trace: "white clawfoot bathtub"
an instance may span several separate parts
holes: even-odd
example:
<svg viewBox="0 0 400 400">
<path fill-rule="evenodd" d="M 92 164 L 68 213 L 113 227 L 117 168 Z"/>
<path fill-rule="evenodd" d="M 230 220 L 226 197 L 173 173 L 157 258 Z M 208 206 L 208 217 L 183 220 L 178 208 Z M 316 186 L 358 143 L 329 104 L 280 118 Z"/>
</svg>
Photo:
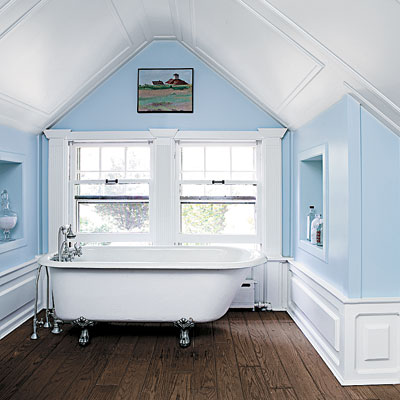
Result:
<svg viewBox="0 0 400 400">
<path fill-rule="evenodd" d="M 49 267 L 57 317 L 65 321 L 74 321 L 82 317 L 82 321 L 130 321 L 175 322 L 182 319 L 203 322 L 217 320 L 226 313 L 237 291 L 251 268 L 266 262 L 265 257 L 258 252 L 235 248 L 212 246 L 151 246 L 147 247 L 84 247 L 82 256 L 70 262 L 51 261 L 53 254 L 47 254 L 38 261 L 41 266 Z"/>
</svg>

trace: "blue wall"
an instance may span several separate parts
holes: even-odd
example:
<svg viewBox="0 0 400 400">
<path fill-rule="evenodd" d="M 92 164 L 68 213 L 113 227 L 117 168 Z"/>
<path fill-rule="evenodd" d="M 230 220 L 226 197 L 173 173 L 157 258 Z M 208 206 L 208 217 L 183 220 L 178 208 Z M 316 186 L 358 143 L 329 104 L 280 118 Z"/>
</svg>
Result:
<svg viewBox="0 0 400 400">
<path fill-rule="evenodd" d="M 121 68 L 56 124 L 53 128 L 58 129 L 87 130 L 146 130 L 150 128 L 178 128 L 182 130 L 253 130 L 263 127 L 281 127 L 281 125 L 220 76 L 213 71 L 199 59 L 176 41 L 159 41 L 152 43 L 143 50 Z M 194 67 L 194 114 L 177 114 L 159 113 L 149 114 L 137 113 L 137 78 L 138 68 L 175 68 Z"/>
<path fill-rule="evenodd" d="M 398 267 L 397 254 L 400 241 L 400 138 L 382 124 L 350 96 L 345 96 L 342 100 L 294 133 L 293 197 L 294 203 L 293 238 L 294 258 L 349 297 L 400 297 L 400 271 Z M 326 263 L 298 247 L 299 190 L 298 167 L 298 156 L 300 152 L 321 144 L 328 144 L 328 207 L 329 215 L 328 256 Z"/>
<path fill-rule="evenodd" d="M 38 191 L 38 136 L 21 132 L 11 128 L 0 126 L 0 151 L 24 154 L 26 157 L 26 162 L 23 193 L 27 201 L 27 216 L 26 221 L 27 225 L 25 229 L 27 244 L 26 246 L 0 254 L 0 271 L 2 271 L 30 260 L 38 254 L 38 230 L 39 232 L 38 203 L 39 194 Z M 21 204 L 15 204 L 10 196 L 10 204 L 12 209 L 21 209 Z M 4 180 L 0 184 L 0 191 L 6 182 L 8 187 L 11 183 Z M 10 192 L 15 190 L 12 186 Z"/>
<path fill-rule="evenodd" d="M 303 264 L 344 293 L 348 294 L 348 170 L 348 142 L 347 113 L 349 98 L 346 97 L 293 134 L 293 196 L 294 200 L 293 217 L 293 238 L 294 258 Z M 301 249 L 299 245 L 299 215 L 300 211 L 299 188 L 299 153 L 317 146 L 328 145 L 328 209 L 325 213 L 329 217 L 328 247 L 328 258 L 326 262 Z"/>
<path fill-rule="evenodd" d="M 400 264 L 398 256 L 398 251 L 400 244 L 400 138 L 382 124 L 364 109 L 361 109 L 362 197 L 362 297 L 374 297 L 378 296 L 391 297 L 400 297 Z"/>
</svg>

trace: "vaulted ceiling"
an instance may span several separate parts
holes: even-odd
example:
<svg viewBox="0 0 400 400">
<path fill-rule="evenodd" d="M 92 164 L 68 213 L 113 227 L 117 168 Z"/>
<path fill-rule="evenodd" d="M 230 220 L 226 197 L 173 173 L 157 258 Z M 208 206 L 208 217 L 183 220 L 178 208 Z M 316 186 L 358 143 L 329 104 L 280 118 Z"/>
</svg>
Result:
<svg viewBox="0 0 400 400">
<path fill-rule="evenodd" d="M 334 0 L 329 1 L 313 0 L 295 1 L 289 0 L 69 0 L 0 0 L 0 123 L 27 131 L 38 132 L 52 125 L 120 66 L 154 40 L 177 40 L 243 92 L 253 101 L 287 127 L 294 129 L 302 125 L 337 101 L 346 93 L 350 93 L 394 129 L 400 132 L 400 54 L 397 50 L 400 33 L 400 3 L 396 0 Z"/>
</svg>

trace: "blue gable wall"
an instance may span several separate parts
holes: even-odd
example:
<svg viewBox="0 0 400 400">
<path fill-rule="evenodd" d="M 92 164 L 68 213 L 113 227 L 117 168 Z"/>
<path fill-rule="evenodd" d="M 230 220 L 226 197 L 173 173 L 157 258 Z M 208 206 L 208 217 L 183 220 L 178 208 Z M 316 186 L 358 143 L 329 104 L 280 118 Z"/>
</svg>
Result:
<svg viewBox="0 0 400 400">
<path fill-rule="evenodd" d="M 58 129 L 62 128 L 76 130 L 146 130 L 150 128 L 178 128 L 182 130 L 254 130 L 261 127 L 282 127 L 279 123 L 262 110 L 224 79 L 213 71 L 198 58 L 176 41 L 160 41 L 152 43 L 121 68 L 56 124 L 53 128 Z M 179 68 L 194 67 L 194 114 L 171 114 L 167 113 L 141 114 L 137 113 L 137 78 L 138 68 Z"/>
<path fill-rule="evenodd" d="M 27 213 L 25 233 L 26 237 L 27 245 L 4 253 L 0 253 L 0 272 L 9 268 L 33 259 L 38 253 L 38 225 L 39 221 L 38 208 L 38 136 L 21 132 L 11 128 L 0 126 L 0 151 L 23 154 L 26 156 L 25 161 L 26 165 L 25 170 L 23 193 L 27 201 Z M 7 189 L 12 193 L 16 188 L 12 187 L 13 182 L 7 182 L 7 187 L 3 187 L 5 182 L 0 182 L 0 190 Z M 11 208 L 16 210 L 21 208 L 21 204 L 15 204 L 15 200 L 10 196 L 10 202 Z"/>
<path fill-rule="evenodd" d="M 252 102 L 231 84 L 213 71 L 198 58 L 176 41 L 157 41 L 148 46 L 121 68 L 56 124 L 53 129 L 92 130 L 146 130 L 150 128 L 178 128 L 182 130 L 255 130 L 260 127 L 273 128 L 282 127 L 278 122 Z M 194 112 L 190 114 L 149 114 L 137 113 L 136 92 L 138 68 L 172 68 L 175 67 L 194 67 Z M 288 133 L 283 140 L 282 152 L 283 166 L 283 184 L 285 192 L 283 199 L 283 255 L 290 255 L 290 136 Z"/>
</svg>

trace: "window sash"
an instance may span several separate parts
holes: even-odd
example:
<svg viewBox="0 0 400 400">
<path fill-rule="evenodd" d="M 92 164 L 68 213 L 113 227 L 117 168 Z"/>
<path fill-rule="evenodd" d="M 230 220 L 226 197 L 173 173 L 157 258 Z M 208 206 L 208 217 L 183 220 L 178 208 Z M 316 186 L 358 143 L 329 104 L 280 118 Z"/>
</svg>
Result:
<svg viewBox="0 0 400 400">
<path fill-rule="evenodd" d="M 261 175 L 261 150 L 260 141 L 215 142 L 205 141 L 176 141 L 175 177 L 175 199 L 176 206 L 175 217 L 175 243 L 252 243 L 261 244 L 261 187 L 260 183 Z M 256 176 L 256 180 L 242 180 L 224 179 L 224 185 L 252 185 L 256 187 L 256 195 L 254 201 L 252 195 L 249 204 L 255 204 L 255 234 L 192 234 L 182 233 L 181 228 L 182 223 L 181 204 L 185 204 L 185 198 L 181 194 L 181 185 L 205 185 L 213 186 L 220 185 L 220 183 L 213 183 L 213 179 L 193 179 L 195 180 L 182 179 L 181 158 L 181 147 L 195 147 L 197 146 L 204 147 L 215 147 L 222 146 L 226 147 L 243 146 L 255 147 L 255 171 L 242 171 L 245 172 L 255 172 Z M 237 198 L 237 203 L 233 199 L 229 200 L 220 198 L 226 196 L 195 196 L 205 199 L 204 203 L 213 204 L 245 204 L 247 203 L 240 203 L 240 196 L 232 196 Z M 202 201 L 194 200 L 189 202 L 199 204 Z M 192 172 L 208 173 L 205 169 L 202 171 L 194 171 Z M 224 172 L 242 172 L 240 171 L 233 171 L 232 170 Z M 211 201 L 213 197 L 216 201 Z M 232 155 L 230 161 L 232 164 Z M 186 170 L 182 172 L 191 172 Z"/>
<path fill-rule="evenodd" d="M 68 191 L 69 195 L 68 214 L 74 231 L 77 235 L 77 240 L 84 242 L 152 242 L 151 224 L 152 212 L 152 204 L 151 200 L 153 191 L 153 179 L 152 179 L 154 160 L 152 141 L 143 141 L 138 141 L 120 142 L 116 141 L 108 142 L 89 141 L 81 142 L 77 141 L 68 143 L 70 147 L 69 158 L 69 184 Z M 85 185 L 106 185 L 106 179 L 76 179 L 78 172 L 93 172 L 97 173 L 108 172 L 103 170 L 95 171 L 86 171 L 77 169 L 77 147 L 145 147 L 150 149 L 150 171 L 143 171 L 137 170 L 133 171 L 127 170 L 127 161 L 125 157 L 125 167 L 124 171 L 109 171 L 117 173 L 124 172 L 149 172 L 150 179 L 132 179 L 118 178 L 118 185 L 131 184 L 149 184 L 149 196 L 124 196 L 129 199 L 122 199 L 120 195 L 95 196 L 76 196 L 75 191 L 75 186 L 80 184 Z M 79 220 L 78 209 L 78 202 L 95 203 L 104 203 L 127 202 L 148 203 L 150 220 L 149 223 L 149 232 L 113 232 L 99 233 L 95 232 L 91 233 L 79 232 L 78 227 Z M 100 155 L 99 168 L 101 165 L 101 157 Z M 102 200 L 98 197 L 107 197 Z"/>
</svg>

